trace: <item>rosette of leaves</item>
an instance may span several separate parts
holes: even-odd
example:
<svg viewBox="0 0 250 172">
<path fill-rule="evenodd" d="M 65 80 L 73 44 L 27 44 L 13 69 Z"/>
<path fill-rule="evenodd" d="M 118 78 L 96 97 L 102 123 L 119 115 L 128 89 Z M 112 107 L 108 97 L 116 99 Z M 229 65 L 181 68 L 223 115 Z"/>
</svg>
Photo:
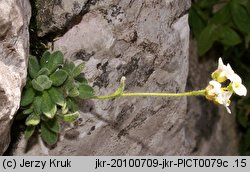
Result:
<svg viewBox="0 0 250 172">
<path fill-rule="evenodd" d="M 61 122 L 74 122 L 79 116 L 78 107 L 76 101 L 77 97 L 84 99 L 92 98 L 94 94 L 93 88 L 89 86 L 86 79 L 80 74 L 84 68 L 84 64 L 82 63 L 76 66 L 73 62 L 67 63 L 64 62 L 64 58 L 62 52 L 58 51 L 52 53 L 46 51 L 39 60 L 34 56 L 29 56 L 28 69 L 28 76 L 27 83 L 24 89 L 21 100 L 22 115 L 25 115 L 26 119 L 25 124 L 27 127 L 25 131 L 25 138 L 29 139 L 37 128 L 41 133 L 41 137 L 47 144 L 52 145 L 57 142 L 60 131 L 60 126 Z"/>
</svg>

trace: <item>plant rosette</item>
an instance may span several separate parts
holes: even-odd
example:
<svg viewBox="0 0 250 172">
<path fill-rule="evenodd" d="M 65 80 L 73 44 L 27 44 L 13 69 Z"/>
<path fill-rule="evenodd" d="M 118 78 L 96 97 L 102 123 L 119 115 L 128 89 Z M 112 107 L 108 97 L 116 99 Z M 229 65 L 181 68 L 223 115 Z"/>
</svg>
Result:
<svg viewBox="0 0 250 172">
<path fill-rule="evenodd" d="M 23 92 L 20 104 L 21 104 L 22 114 L 26 119 L 25 123 L 27 127 L 25 131 L 25 138 L 28 139 L 32 136 L 36 128 L 40 130 L 42 138 L 47 144 L 52 145 L 57 142 L 60 131 L 60 127 L 61 121 L 68 122 L 74 122 L 79 116 L 78 107 L 76 101 L 77 96 L 84 99 L 94 96 L 94 91 L 91 86 L 88 85 L 87 81 L 81 73 L 84 68 L 84 64 L 82 63 L 77 66 L 73 63 L 64 62 L 64 55 L 59 51 L 52 53 L 46 51 L 39 60 L 34 56 L 29 56 L 28 69 L 28 76 L 26 85 Z"/>
</svg>

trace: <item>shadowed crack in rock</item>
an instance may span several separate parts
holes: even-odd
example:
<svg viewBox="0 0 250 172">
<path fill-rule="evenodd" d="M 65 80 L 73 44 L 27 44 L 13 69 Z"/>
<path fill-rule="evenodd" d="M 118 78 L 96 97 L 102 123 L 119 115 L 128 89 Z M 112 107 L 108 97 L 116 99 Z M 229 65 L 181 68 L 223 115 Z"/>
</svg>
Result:
<svg viewBox="0 0 250 172">
<path fill-rule="evenodd" d="M 66 21 L 62 26 L 59 27 L 55 26 L 54 27 L 53 18 L 51 18 L 53 15 L 53 11 L 54 5 L 59 5 L 60 7 L 60 1 L 49 1 L 48 0 L 50 8 L 46 8 L 44 9 L 46 10 L 42 11 L 44 5 L 47 1 L 39 1 L 41 4 L 38 3 L 38 7 L 40 10 L 37 17 L 39 18 L 40 23 L 38 23 L 38 36 L 41 37 L 42 40 L 49 42 L 53 42 L 56 37 L 64 35 L 64 34 L 74 26 L 80 23 L 84 15 L 89 12 L 91 6 L 96 4 L 99 0 L 88 0 L 82 7 L 81 11 L 78 14 L 70 16 L 67 16 L 67 12 L 65 15 Z M 42 24 L 49 28 L 46 32 L 40 28 Z M 80 8 L 79 5 L 79 4 L 74 3 L 74 8 Z"/>
</svg>

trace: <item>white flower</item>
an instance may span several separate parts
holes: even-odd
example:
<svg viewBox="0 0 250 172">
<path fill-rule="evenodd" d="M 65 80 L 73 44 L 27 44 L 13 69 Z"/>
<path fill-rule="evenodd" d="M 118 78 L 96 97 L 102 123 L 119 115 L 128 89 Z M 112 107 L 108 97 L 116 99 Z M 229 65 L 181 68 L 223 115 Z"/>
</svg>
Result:
<svg viewBox="0 0 250 172">
<path fill-rule="evenodd" d="M 234 74 L 228 75 L 228 78 L 231 82 L 242 83 L 242 79 L 235 73 Z"/>
<path fill-rule="evenodd" d="M 218 95 L 215 99 L 215 102 L 220 104 L 224 106 L 226 108 L 227 112 L 231 114 L 231 110 L 227 107 L 229 106 L 231 101 L 230 100 L 231 95 L 232 97 L 233 92 L 229 91 L 224 91 Z"/>
<path fill-rule="evenodd" d="M 242 84 L 242 79 L 234 72 L 229 64 L 225 65 L 222 60 L 223 59 L 219 58 L 218 63 L 218 67 L 212 74 L 212 78 L 214 79 L 208 83 L 210 84 L 206 87 L 205 92 L 205 97 L 209 100 L 211 100 L 216 103 L 224 106 L 228 112 L 228 113 L 232 113 L 231 112 L 228 106 L 230 105 L 230 97 L 231 97 L 233 93 L 235 93 L 240 96 L 246 96 L 247 92 L 247 91 L 246 87 Z M 230 82 L 229 85 L 225 87 L 220 84 L 227 80 L 231 81 Z"/>
<path fill-rule="evenodd" d="M 209 86 L 210 84 L 213 88 L 214 89 L 210 90 L 210 92 L 215 94 L 217 94 L 215 95 L 220 94 L 221 90 L 221 84 L 218 82 L 213 80 L 209 82 Z"/>
<path fill-rule="evenodd" d="M 246 87 L 242 84 L 242 79 L 235 73 L 229 73 L 231 74 L 226 77 L 231 81 L 231 84 L 230 84 L 233 90 L 237 95 L 242 96 L 246 96 L 247 92 L 247 91 Z M 229 63 L 228 65 L 230 66 Z"/>
<path fill-rule="evenodd" d="M 209 84 L 206 89 L 206 95 L 205 93 L 206 98 L 215 102 L 215 103 L 223 105 L 226 109 L 228 113 L 232 113 L 231 112 L 228 106 L 230 105 L 230 97 L 232 96 L 233 92 L 234 91 L 224 91 L 222 87 L 221 89 L 221 84 L 218 82 L 213 80 L 209 82 Z"/>
<path fill-rule="evenodd" d="M 232 82 L 232 84 L 231 85 L 233 90 L 237 95 L 242 96 L 246 96 L 247 92 L 247 91 L 246 87 L 242 84 L 238 82 Z"/>
<path fill-rule="evenodd" d="M 217 95 L 221 93 L 221 84 L 218 82 L 213 80 L 211 81 L 210 81 L 208 86 L 206 87 L 206 91 L 205 95 L 207 99 L 211 100 L 215 100 L 214 99 Z"/>
<path fill-rule="evenodd" d="M 235 73 L 230 73 L 230 75 L 229 73 L 227 77 L 231 82 L 230 86 L 231 85 L 233 90 L 237 95 L 242 96 L 246 96 L 247 92 L 247 91 L 246 87 L 242 84 L 242 79 Z M 230 66 L 229 63 L 228 65 Z"/>
<path fill-rule="evenodd" d="M 229 79 L 233 78 L 234 74 L 235 74 L 230 65 L 229 64 L 225 65 L 224 64 L 221 58 L 219 58 L 218 62 L 218 66 L 217 70 L 215 70 L 212 74 L 212 78 L 217 81 L 221 83 L 228 79 Z"/>
<path fill-rule="evenodd" d="M 242 84 L 242 80 L 232 69 L 230 65 L 231 64 L 224 65 L 224 64 L 221 58 L 219 58 L 218 63 L 218 67 L 216 71 L 212 73 L 212 78 L 219 82 L 223 82 L 227 79 L 229 79 L 231 82 L 230 87 L 231 85 L 232 89 L 237 95 L 242 96 L 246 96 L 247 92 L 247 91 L 246 87 Z"/>
</svg>

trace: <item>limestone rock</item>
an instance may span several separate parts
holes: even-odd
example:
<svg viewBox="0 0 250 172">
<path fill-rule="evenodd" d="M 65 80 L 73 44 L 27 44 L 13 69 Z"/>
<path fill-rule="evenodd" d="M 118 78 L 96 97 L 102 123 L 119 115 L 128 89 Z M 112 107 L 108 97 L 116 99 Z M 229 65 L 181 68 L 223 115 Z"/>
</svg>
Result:
<svg viewBox="0 0 250 172">
<path fill-rule="evenodd" d="M 210 79 L 210 74 L 218 65 L 211 60 L 206 60 L 199 62 L 195 52 L 196 45 L 191 42 L 191 54 L 189 58 L 189 29 L 187 21 L 187 11 L 190 6 L 190 1 L 173 0 L 167 1 L 140 0 L 136 1 L 119 0 L 119 2 L 111 0 L 100 1 L 96 0 L 81 1 L 81 12 L 77 14 L 71 11 L 72 18 L 66 22 L 57 18 L 55 14 L 63 14 L 62 9 L 72 9 L 73 2 L 64 3 L 59 11 L 56 1 L 50 1 L 51 6 L 55 7 L 51 15 L 51 23 L 39 20 L 42 26 L 40 34 L 54 34 L 56 30 L 61 30 L 64 35 L 55 41 L 53 49 L 62 51 L 68 60 L 81 60 L 86 62 L 85 75 L 95 89 L 97 95 L 112 93 L 118 87 L 121 76 L 127 76 L 125 92 L 182 92 L 186 90 L 197 90 L 205 87 Z M 177 98 L 154 98 L 122 98 L 111 100 L 97 100 L 79 101 L 81 116 L 73 125 L 63 125 L 59 143 L 53 147 L 46 147 L 38 136 L 31 139 L 31 145 L 26 145 L 24 138 L 19 142 L 16 151 L 15 149 L 13 155 L 233 155 L 237 154 L 238 138 L 234 117 L 226 114 L 223 107 L 219 107 L 201 97 Z M 44 7 L 44 11 L 52 9 Z"/>
<path fill-rule="evenodd" d="M 0 133 L 1 137 L 0 144 L 0 156 L 6 150 L 9 144 L 10 140 L 10 129 L 12 122 L 13 117 L 19 107 L 20 100 L 22 87 L 24 86 L 26 80 L 27 58 L 28 57 L 29 41 L 28 26 L 31 13 L 30 5 L 28 1 L 24 0 L 21 1 L 17 0 L 0 0 L 0 9 L 1 13 L 0 18 L 0 81 Z"/>
<path fill-rule="evenodd" d="M 66 0 L 37 0 L 36 3 L 36 7 L 38 12 L 37 14 L 38 33 L 39 36 L 43 36 L 51 32 L 56 32 L 60 30 L 64 31 L 66 24 L 68 28 L 71 23 L 73 24 L 79 20 L 78 18 L 88 10 L 88 6 L 96 2 L 92 0 L 76 0 L 72 1 Z"/>
<path fill-rule="evenodd" d="M 67 59 L 74 60 L 80 59 L 86 62 L 85 75 L 95 89 L 97 95 L 112 93 L 117 87 L 122 76 L 127 77 L 125 92 L 181 92 L 185 91 L 188 71 L 188 62 L 189 32 L 187 11 L 190 6 L 190 1 L 175 0 L 165 1 L 156 1 L 152 0 L 142 1 L 129 1 L 125 0 L 115 1 L 99 1 L 90 8 L 89 12 L 82 16 L 81 22 L 70 29 L 54 43 L 54 50 L 61 50 Z M 122 98 L 113 100 L 97 100 L 79 101 L 81 112 L 81 118 L 73 125 L 65 125 L 59 141 L 56 146 L 43 152 L 41 150 L 45 147 L 35 147 L 25 152 L 22 143 L 15 152 L 19 154 L 34 155 L 34 151 L 41 155 L 155 155 L 188 155 L 191 150 L 186 147 L 185 128 L 184 129 L 186 110 L 186 98 Z M 55 25 L 61 22 L 55 20 Z"/>
</svg>

